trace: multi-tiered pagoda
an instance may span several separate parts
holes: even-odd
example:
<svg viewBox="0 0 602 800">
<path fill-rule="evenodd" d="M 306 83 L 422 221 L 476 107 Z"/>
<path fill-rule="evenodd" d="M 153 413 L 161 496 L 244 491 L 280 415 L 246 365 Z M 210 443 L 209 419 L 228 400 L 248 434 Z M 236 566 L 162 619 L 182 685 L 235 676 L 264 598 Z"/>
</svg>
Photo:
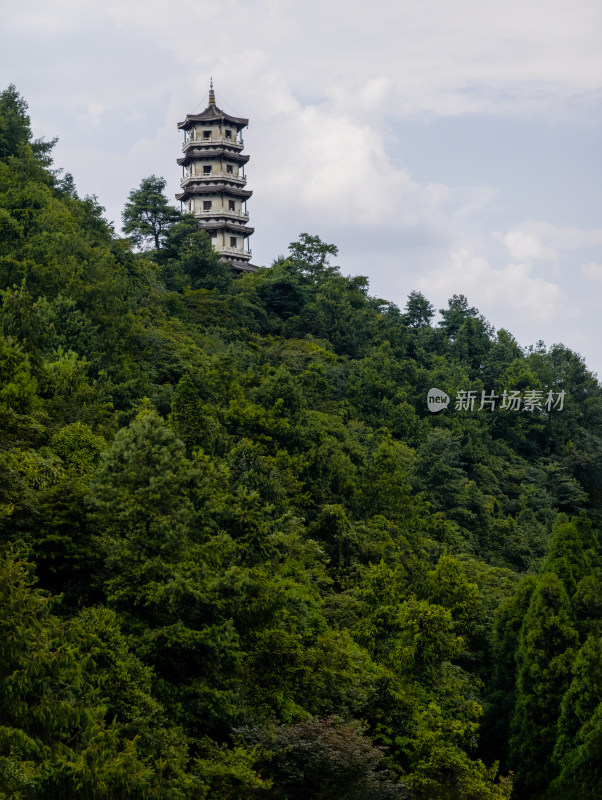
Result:
<svg viewBox="0 0 602 800">
<path fill-rule="evenodd" d="M 215 95 L 212 82 L 209 93 L 209 104 L 203 112 L 186 116 L 185 122 L 178 123 L 178 128 L 184 131 L 183 157 L 177 160 L 184 170 L 181 182 L 182 192 L 176 196 L 182 203 L 185 211 L 192 213 L 199 219 L 200 225 L 210 236 L 214 249 L 238 271 L 252 271 L 257 268 L 250 263 L 251 253 L 248 244 L 248 238 L 255 230 L 247 225 L 249 219 L 246 203 L 253 193 L 246 189 L 244 166 L 250 158 L 242 153 L 244 145 L 241 132 L 248 124 L 248 119 L 234 117 L 221 110 L 215 103 Z"/>
</svg>

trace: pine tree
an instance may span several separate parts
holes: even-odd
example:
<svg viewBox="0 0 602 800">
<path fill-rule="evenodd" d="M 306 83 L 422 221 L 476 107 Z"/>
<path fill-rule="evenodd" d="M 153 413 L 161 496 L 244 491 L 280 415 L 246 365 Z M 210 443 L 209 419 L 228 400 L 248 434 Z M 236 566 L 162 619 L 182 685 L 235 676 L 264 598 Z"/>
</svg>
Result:
<svg viewBox="0 0 602 800">
<path fill-rule="evenodd" d="M 561 579 L 570 599 L 574 596 L 577 586 L 582 579 L 591 573 L 593 566 L 592 557 L 595 546 L 595 534 L 591 521 L 585 517 L 576 517 L 569 519 L 566 514 L 559 514 L 554 524 L 548 547 L 548 555 L 543 566 L 546 571 L 553 572 Z"/>
<path fill-rule="evenodd" d="M 101 535 L 106 557 L 105 588 L 108 604 L 123 614 L 127 631 L 135 644 L 135 654 L 156 670 L 161 688 L 161 695 L 173 708 L 178 722 L 187 725 L 190 732 L 198 736 L 225 724 L 232 673 L 240 658 L 239 637 L 231 619 L 219 615 L 220 599 L 214 572 L 206 563 L 210 558 L 219 565 L 219 551 L 206 539 L 201 515 L 195 505 L 201 481 L 200 473 L 186 457 L 183 443 L 155 412 L 145 408 L 127 428 L 121 429 L 105 454 L 91 486 L 93 521 Z"/>
<path fill-rule="evenodd" d="M 135 245 L 144 249 L 154 248 L 157 253 L 163 246 L 170 227 L 181 219 L 181 213 L 175 208 L 169 204 L 164 194 L 166 179 L 153 175 L 142 180 L 139 188 L 131 191 L 122 215 L 123 230 L 130 238 Z"/>
<path fill-rule="evenodd" d="M 552 797 L 557 798 L 570 797 L 576 800 L 598 800 L 602 794 L 602 640 L 598 631 L 589 636 L 577 655 L 573 667 L 573 680 L 563 698 L 558 726 L 558 735 L 554 755 L 560 767 L 560 774 L 552 786 Z"/>
<path fill-rule="evenodd" d="M 556 733 L 561 701 L 570 681 L 570 670 L 578 643 L 578 635 L 572 622 L 568 595 L 562 582 L 554 573 L 546 572 L 539 579 L 531 600 L 519 637 L 516 701 L 511 728 L 509 763 L 516 773 L 517 790 L 531 798 L 543 797 L 547 787 L 555 776 L 556 770 L 552 755 L 556 740 Z"/>
<path fill-rule="evenodd" d="M 91 656 L 95 645 L 77 622 L 61 620 L 51 609 L 56 601 L 34 586 L 33 566 L 13 549 L 0 555 L 0 797 L 22 800 L 45 800 L 49 798 L 69 798 L 73 800 L 108 800 L 123 796 L 136 796 L 137 792 L 150 789 L 154 769 L 139 762 L 133 741 L 121 738 L 114 722 L 106 719 L 101 677 Z M 158 797 L 145 791 L 145 797 Z"/>
<path fill-rule="evenodd" d="M 534 576 L 528 576 L 519 583 L 513 595 L 502 602 L 495 615 L 492 639 L 493 661 L 493 672 L 486 696 L 485 710 L 482 728 L 481 749 L 489 759 L 498 758 L 503 770 L 507 769 L 509 736 L 511 719 L 513 715 L 516 699 L 517 664 L 516 658 L 519 636 L 537 581 Z"/>
<path fill-rule="evenodd" d="M 107 566 L 109 570 L 107 588 L 109 601 L 117 607 L 149 617 L 151 596 L 156 593 L 158 585 L 168 580 L 173 565 L 186 555 L 188 535 L 193 516 L 193 507 L 187 491 L 194 482 L 194 470 L 185 457 L 183 444 L 154 411 L 143 410 L 128 428 L 121 429 L 105 455 L 91 485 L 93 516 L 106 541 Z"/>
<path fill-rule="evenodd" d="M 405 313 L 402 318 L 405 325 L 414 328 L 418 328 L 429 325 L 435 313 L 435 308 L 422 294 L 416 291 L 413 291 L 409 294 L 405 309 Z"/>
<path fill-rule="evenodd" d="M 21 155 L 23 146 L 29 145 L 34 155 L 41 165 L 46 166 L 50 163 L 49 152 L 57 141 L 45 142 L 41 140 L 33 140 L 30 124 L 30 119 L 27 113 L 28 106 L 24 99 L 18 93 L 15 86 L 12 84 L 0 94 L 0 161 L 6 161 L 9 157 Z"/>
</svg>

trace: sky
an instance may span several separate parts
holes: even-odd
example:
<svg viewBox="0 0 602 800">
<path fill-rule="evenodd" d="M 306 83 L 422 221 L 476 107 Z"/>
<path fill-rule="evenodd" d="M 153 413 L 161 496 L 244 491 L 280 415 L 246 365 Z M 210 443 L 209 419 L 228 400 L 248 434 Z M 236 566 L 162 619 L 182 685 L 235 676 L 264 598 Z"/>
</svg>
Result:
<svg viewBox="0 0 602 800">
<path fill-rule="evenodd" d="M 244 133 L 248 183 L 254 194 L 248 204 L 254 264 L 268 266 L 304 231 L 340 248 L 336 262 L 344 275 L 367 275 L 371 293 L 404 307 L 411 290 L 421 291 L 438 310 L 454 294 L 464 294 L 496 328 L 509 330 L 521 345 L 562 343 L 583 356 L 589 368 L 602 377 L 602 46 L 602 2 L 598 0 L 309 0 L 177 0 L 0 0 L 0 91 L 13 82 L 27 102 L 35 136 L 58 137 L 54 164 L 73 174 L 80 195 L 95 194 L 118 232 L 127 195 L 151 174 L 164 176 L 172 199 L 179 187 L 182 135 L 176 123 L 205 106 L 212 75 L 218 107 L 251 120 Z"/>
</svg>

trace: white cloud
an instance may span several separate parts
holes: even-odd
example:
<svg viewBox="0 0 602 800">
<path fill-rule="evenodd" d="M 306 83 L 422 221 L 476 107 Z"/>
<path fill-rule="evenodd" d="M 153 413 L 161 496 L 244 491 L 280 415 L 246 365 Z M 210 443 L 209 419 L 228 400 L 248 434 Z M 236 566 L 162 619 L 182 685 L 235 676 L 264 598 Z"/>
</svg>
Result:
<svg viewBox="0 0 602 800">
<path fill-rule="evenodd" d="M 85 123 L 89 124 L 95 128 L 99 125 L 104 112 L 104 105 L 101 101 L 89 99 L 87 103 L 87 108 L 84 117 Z"/>
<path fill-rule="evenodd" d="M 546 247 L 540 239 L 533 234 L 518 230 L 512 230 L 505 236 L 503 240 L 508 249 L 511 258 L 517 261 L 530 263 L 534 260 L 544 260 L 555 261 L 558 257 L 557 251 L 550 247 Z"/>
<path fill-rule="evenodd" d="M 462 246 L 451 252 L 445 264 L 425 276 L 420 283 L 425 292 L 436 293 L 440 301 L 456 293 L 463 293 L 487 316 L 508 319 L 517 315 L 527 315 L 533 322 L 549 322 L 557 315 L 563 301 L 563 293 L 557 284 L 531 274 L 531 264 L 527 261 L 507 264 L 504 268 L 497 269 L 485 258 L 476 254 L 470 246 Z"/>
<path fill-rule="evenodd" d="M 400 0 L 379 0 L 377 6 L 356 0 L 307 0 L 303 4 L 280 0 L 231 0 L 226 4 L 181 0 L 175 5 L 164 0 L 51 0 L 32 0 L 15 8 L 3 23 L 28 38 L 31 52 L 43 38 L 68 34 L 90 38 L 92 48 L 99 23 L 125 37 L 116 58 L 126 55 L 135 64 L 141 42 L 151 41 L 158 56 L 176 60 L 180 66 L 179 80 L 184 96 L 193 97 L 205 92 L 208 75 L 212 72 L 222 90 L 234 97 L 237 85 L 247 97 L 263 90 L 247 67 L 257 52 L 268 56 L 273 65 L 286 65 L 287 80 L 293 93 L 304 98 L 330 98 L 339 110 L 358 115 L 387 113 L 400 116 L 476 113 L 532 115 L 536 109 L 553 117 L 568 117 L 577 105 L 598 99 L 602 85 L 602 56 L 598 33 L 602 25 L 602 7 L 597 0 L 513 0 L 484 3 L 480 0 Z"/>
<path fill-rule="evenodd" d="M 57 164 L 73 172 L 81 193 L 95 192 L 117 222 L 128 192 L 150 173 L 165 175 L 171 195 L 178 189 L 179 120 L 205 102 L 209 75 L 213 74 L 219 103 L 228 111 L 252 118 L 247 133 L 251 221 L 258 229 L 251 243 L 265 264 L 303 229 L 339 244 L 343 271 L 369 273 L 376 291 L 402 304 L 409 289 L 420 288 L 435 302 L 442 303 L 453 293 L 462 292 L 497 324 L 517 328 L 531 341 L 546 335 L 555 340 L 576 330 L 551 327 L 562 319 L 575 321 L 580 302 L 577 278 L 599 281 L 602 230 L 569 225 L 579 219 L 559 185 L 557 207 L 521 210 L 518 224 L 504 195 L 503 178 L 496 183 L 482 164 L 498 164 L 497 177 L 503 170 L 503 142 L 472 163 L 468 152 L 466 177 L 439 180 L 435 172 L 422 179 L 393 132 L 401 121 L 458 116 L 469 129 L 473 114 L 539 120 L 587 120 L 602 95 L 602 50 L 599 46 L 602 12 L 600 0 L 421 0 L 380 0 L 376 5 L 353 0 L 229 0 L 228 4 L 181 0 L 176 5 L 165 0 L 32 0 L 14 6 L 2 19 L 3 85 L 14 82 L 29 102 L 36 135 L 58 136 Z M 516 192 L 525 169 L 518 157 L 507 171 Z M 502 231 L 497 238 L 486 233 L 495 227 Z M 519 326 L 524 319 L 533 320 L 533 328 Z"/>
<path fill-rule="evenodd" d="M 365 229 L 402 228 L 415 226 L 451 200 L 450 188 L 440 184 L 420 185 L 412 180 L 406 170 L 394 167 L 385 151 L 382 133 L 371 126 L 339 113 L 328 104 L 303 106 L 278 86 L 273 101 L 279 112 L 275 115 L 264 109 L 264 118 L 256 122 L 265 133 L 253 143 L 253 183 L 256 190 L 276 206 L 285 208 L 287 212 L 332 225 L 360 226 Z M 367 85 L 366 91 L 369 95 L 373 88 Z"/>
<path fill-rule="evenodd" d="M 573 227 L 559 227 L 547 222 L 529 220 L 516 226 L 517 231 L 527 236 L 531 236 L 538 239 L 548 247 L 558 250 L 570 250 L 590 246 L 602 245 L 602 229 L 589 230 Z"/>
<path fill-rule="evenodd" d="M 592 280 L 597 282 L 602 283 L 602 264 L 594 261 L 589 262 L 581 266 L 581 271 L 583 275 Z"/>
</svg>

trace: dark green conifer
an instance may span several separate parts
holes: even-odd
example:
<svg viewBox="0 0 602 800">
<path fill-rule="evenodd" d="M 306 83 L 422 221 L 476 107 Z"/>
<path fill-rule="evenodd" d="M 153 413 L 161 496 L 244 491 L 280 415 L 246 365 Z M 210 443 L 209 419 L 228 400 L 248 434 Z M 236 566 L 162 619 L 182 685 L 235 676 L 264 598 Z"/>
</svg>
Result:
<svg viewBox="0 0 602 800">
<path fill-rule="evenodd" d="M 515 707 L 511 725 L 509 764 L 516 774 L 517 790 L 531 798 L 544 797 L 548 786 L 555 776 L 557 771 L 552 754 L 555 745 L 562 698 L 570 683 L 570 671 L 578 644 L 578 635 L 573 623 L 568 595 L 560 578 L 552 572 L 544 572 L 538 581 L 522 625 L 517 653 L 517 678 Z"/>
</svg>

